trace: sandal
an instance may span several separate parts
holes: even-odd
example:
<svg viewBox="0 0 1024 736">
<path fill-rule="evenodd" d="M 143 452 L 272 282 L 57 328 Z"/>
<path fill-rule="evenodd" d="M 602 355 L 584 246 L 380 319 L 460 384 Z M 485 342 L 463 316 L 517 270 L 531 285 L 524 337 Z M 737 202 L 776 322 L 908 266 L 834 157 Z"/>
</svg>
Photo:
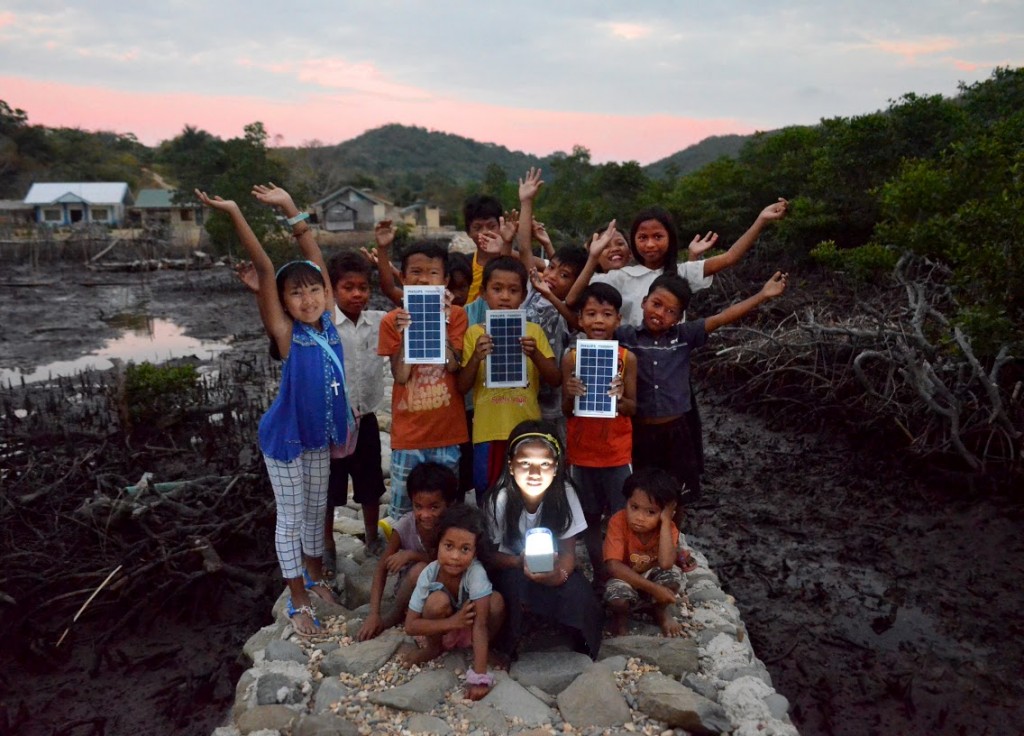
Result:
<svg viewBox="0 0 1024 736">
<path fill-rule="evenodd" d="M 305 614 L 309 616 L 317 630 L 307 633 L 300 632 L 296 627 L 295 633 L 301 636 L 312 636 L 321 633 L 321 624 L 315 614 L 313 608 L 309 605 L 304 605 L 297 608 L 294 606 L 292 598 L 289 596 L 286 610 L 287 614 L 290 619 L 299 614 Z"/>
<path fill-rule="evenodd" d="M 332 603 L 336 602 L 333 590 L 330 584 L 325 579 L 313 580 L 304 568 L 303 574 L 305 589 L 311 591 L 315 596 L 321 600 Z M 321 593 L 315 590 L 314 589 L 318 587 L 326 588 L 328 597 L 324 597 Z"/>
</svg>

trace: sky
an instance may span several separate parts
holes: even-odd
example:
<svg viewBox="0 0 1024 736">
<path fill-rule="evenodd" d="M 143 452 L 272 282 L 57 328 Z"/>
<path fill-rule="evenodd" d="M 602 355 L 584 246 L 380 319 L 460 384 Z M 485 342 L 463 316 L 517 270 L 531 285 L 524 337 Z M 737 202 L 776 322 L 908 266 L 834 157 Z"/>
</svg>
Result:
<svg viewBox="0 0 1024 736">
<path fill-rule="evenodd" d="M 578 0 L 479 2 L 358 0 L 270 2 L 101 1 L 0 0 L 0 99 L 28 113 L 30 123 L 132 133 L 149 146 L 174 136 L 187 124 L 226 138 L 241 136 L 244 124 L 262 120 L 275 145 L 335 144 L 387 123 L 402 123 L 460 135 L 541 156 L 585 145 L 595 162 L 635 160 L 647 165 L 712 135 L 751 132 L 875 112 L 906 93 L 955 95 L 959 84 L 986 80 L 996 66 L 1024 67 L 1024 0 L 837 2 L 821 0 L 582 2 Z"/>
</svg>

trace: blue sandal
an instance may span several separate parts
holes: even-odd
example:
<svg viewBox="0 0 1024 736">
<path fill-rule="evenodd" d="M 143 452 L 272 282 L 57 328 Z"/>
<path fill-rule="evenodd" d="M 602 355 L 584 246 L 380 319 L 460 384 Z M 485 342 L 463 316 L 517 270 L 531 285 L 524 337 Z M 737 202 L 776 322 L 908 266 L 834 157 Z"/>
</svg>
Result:
<svg viewBox="0 0 1024 736">
<path fill-rule="evenodd" d="M 303 634 L 296 629 L 296 633 L 302 636 L 309 636 L 319 634 L 321 627 L 321 623 L 316 616 L 312 606 L 308 605 L 304 605 L 297 608 L 294 606 L 292 598 L 289 595 L 286 611 L 289 619 L 299 614 L 305 614 L 309 616 L 318 630 L 309 634 Z"/>
<path fill-rule="evenodd" d="M 332 587 L 325 579 L 317 580 L 313 580 L 305 569 L 303 569 L 303 577 L 306 590 L 313 591 L 314 588 L 321 587 L 325 588 L 329 593 L 331 603 L 335 603 L 336 599 Z M 322 595 L 314 591 L 313 594 L 317 599 L 328 602 Z"/>
</svg>

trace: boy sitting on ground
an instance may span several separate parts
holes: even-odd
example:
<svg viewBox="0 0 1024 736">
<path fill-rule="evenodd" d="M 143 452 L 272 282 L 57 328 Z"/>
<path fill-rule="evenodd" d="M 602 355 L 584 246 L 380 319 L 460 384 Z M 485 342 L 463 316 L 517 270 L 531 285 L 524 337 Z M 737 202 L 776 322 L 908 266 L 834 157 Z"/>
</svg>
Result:
<svg viewBox="0 0 1024 736">
<path fill-rule="evenodd" d="M 680 531 L 673 522 L 678 488 L 676 481 L 665 471 L 654 467 L 635 472 L 624 482 L 623 493 L 626 498 L 626 508 L 615 513 L 609 521 L 604 546 L 604 558 L 608 579 L 605 590 L 604 600 L 612 616 L 611 633 L 616 636 L 628 634 L 628 615 L 642 605 L 651 605 L 654 619 L 666 637 L 676 637 L 682 633 L 682 627 L 674 618 L 670 609 L 682 584 L 682 574 L 675 566 Z"/>
</svg>

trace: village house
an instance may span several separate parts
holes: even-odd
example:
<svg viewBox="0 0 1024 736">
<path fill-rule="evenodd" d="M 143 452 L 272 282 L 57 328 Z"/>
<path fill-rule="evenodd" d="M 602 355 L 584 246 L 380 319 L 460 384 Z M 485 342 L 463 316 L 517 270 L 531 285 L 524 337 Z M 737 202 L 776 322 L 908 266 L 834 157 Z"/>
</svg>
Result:
<svg viewBox="0 0 1024 736">
<path fill-rule="evenodd" d="M 142 226 L 149 228 L 190 229 L 203 225 L 203 207 L 197 202 L 191 201 L 183 203 L 173 203 L 174 190 L 162 189 L 140 189 L 131 210 L 132 219 Z"/>
<path fill-rule="evenodd" d="M 34 209 L 34 222 L 57 227 L 90 223 L 99 223 L 117 227 L 123 226 L 127 215 L 127 208 L 134 202 L 126 182 L 51 182 L 33 184 L 24 200 L 24 204 Z"/>
<path fill-rule="evenodd" d="M 399 220 L 400 212 L 392 202 L 353 186 L 345 186 L 312 204 L 320 228 L 333 232 L 338 231 L 371 230 L 377 221 L 388 219 Z"/>
</svg>

